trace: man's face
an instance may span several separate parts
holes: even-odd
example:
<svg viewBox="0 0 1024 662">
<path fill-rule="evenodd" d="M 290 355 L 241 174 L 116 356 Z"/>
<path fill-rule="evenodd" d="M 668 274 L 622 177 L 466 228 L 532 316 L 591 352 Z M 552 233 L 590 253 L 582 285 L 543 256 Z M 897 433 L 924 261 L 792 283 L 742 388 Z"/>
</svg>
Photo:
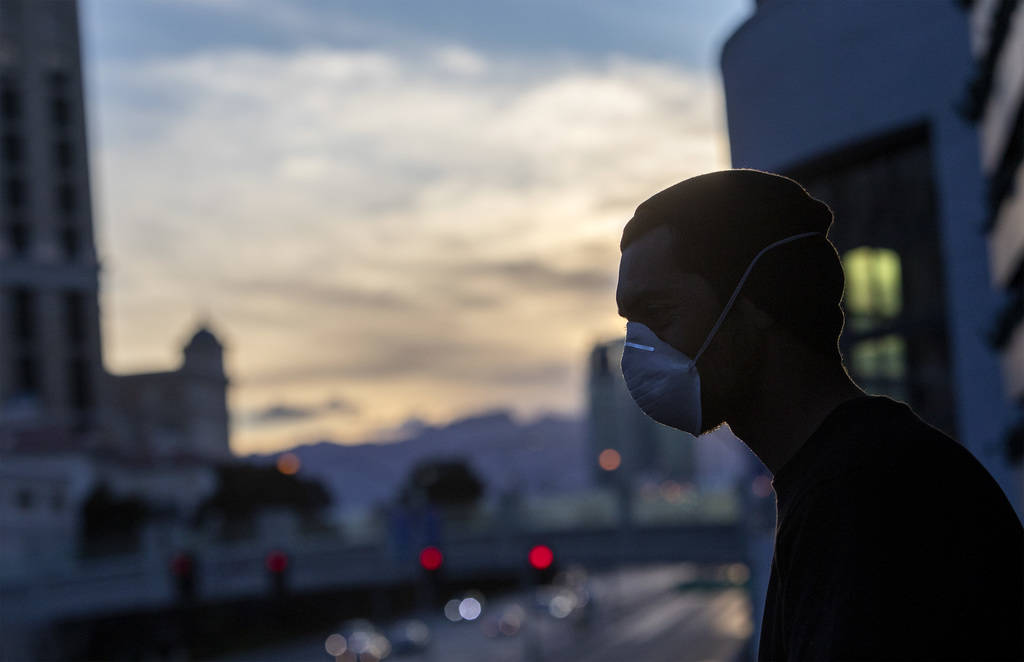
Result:
<svg viewBox="0 0 1024 662">
<path fill-rule="evenodd" d="M 673 238 L 667 227 L 661 226 L 643 234 L 624 250 L 621 259 L 616 297 L 620 316 L 647 326 L 661 339 L 693 359 L 725 306 L 706 279 L 699 275 L 685 272 L 677 263 L 672 250 Z M 745 342 L 729 343 L 736 335 L 731 325 L 725 323 L 697 364 L 701 380 L 702 432 L 710 431 L 725 422 L 730 406 L 751 384 L 743 382 L 745 373 L 749 373 L 748 352 L 742 352 L 743 356 L 733 356 L 732 345 L 747 346 Z"/>
</svg>

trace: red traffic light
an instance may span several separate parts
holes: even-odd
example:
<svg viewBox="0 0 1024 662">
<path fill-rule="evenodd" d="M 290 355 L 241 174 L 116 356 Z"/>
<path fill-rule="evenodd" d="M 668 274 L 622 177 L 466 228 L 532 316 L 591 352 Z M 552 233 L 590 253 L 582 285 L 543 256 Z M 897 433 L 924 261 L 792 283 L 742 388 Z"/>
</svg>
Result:
<svg viewBox="0 0 1024 662">
<path fill-rule="evenodd" d="M 177 577 L 186 577 L 191 576 L 193 569 L 193 561 L 191 556 L 187 553 L 179 553 L 173 557 L 170 566 L 172 574 Z"/>
<path fill-rule="evenodd" d="M 548 546 L 542 545 L 536 545 L 529 551 L 529 562 L 532 567 L 538 570 L 544 570 L 549 568 L 552 564 L 554 560 L 554 556 L 553 552 Z"/>
<path fill-rule="evenodd" d="M 269 553 L 266 557 L 265 561 L 266 569 L 270 572 L 276 574 L 282 573 L 287 569 L 288 563 L 288 557 L 283 551 L 276 550 Z"/>
<path fill-rule="evenodd" d="M 438 570 L 443 565 L 443 553 L 436 547 L 432 546 L 428 546 L 421 551 L 419 559 L 421 565 L 425 570 L 432 571 Z"/>
</svg>

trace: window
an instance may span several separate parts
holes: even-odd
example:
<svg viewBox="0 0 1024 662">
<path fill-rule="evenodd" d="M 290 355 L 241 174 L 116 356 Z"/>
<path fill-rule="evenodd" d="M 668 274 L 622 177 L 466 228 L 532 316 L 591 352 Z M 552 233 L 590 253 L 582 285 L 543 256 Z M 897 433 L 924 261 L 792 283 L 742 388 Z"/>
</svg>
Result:
<svg viewBox="0 0 1024 662">
<path fill-rule="evenodd" d="M 70 105 L 67 99 L 60 97 L 51 100 L 51 116 L 54 126 L 59 128 L 66 127 L 70 121 Z"/>
<path fill-rule="evenodd" d="M 7 163 L 12 165 L 20 163 L 23 157 L 23 145 L 20 137 L 14 134 L 8 134 L 3 137 L 3 158 Z"/>
<path fill-rule="evenodd" d="M 6 76 L 0 79 L 0 114 L 7 119 L 16 119 L 20 114 L 20 102 L 14 82 L 11 78 Z"/>
<path fill-rule="evenodd" d="M 51 93 L 51 118 L 54 125 L 58 127 L 65 127 L 70 123 L 71 110 L 69 101 L 67 97 L 68 75 L 62 71 L 52 71 L 48 76 Z"/>
<path fill-rule="evenodd" d="M 610 368 L 607 350 L 603 345 L 594 349 L 592 356 L 591 375 L 594 377 L 604 377 L 610 374 Z"/>
<path fill-rule="evenodd" d="M 907 354 L 905 339 L 899 334 L 889 334 L 884 336 L 862 340 L 851 345 L 849 353 L 849 366 L 855 374 L 861 385 L 873 392 L 883 393 L 897 399 L 905 400 L 907 396 L 905 385 L 907 374 Z"/>
<path fill-rule="evenodd" d="M 35 333 L 35 300 L 31 291 L 26 288 L 18 288 L 12 292 L 12 321 L 15 338 L 22 341 L 31 340 Z"/>
<path fill-rule="evenodd" d="M 59 169 L 67 171 L 71 168 L 73 161 L 73 149 L 71 143 L 67 140 L 61 140 L 56 143 L 54 153 L 55 163 Z"/>
<path fill-rule="evenodd" d="M 907 399 L 907 350 L 905 337 L 895 331 L 903 311 L 902 268 L 899 253 L 890 249 L 863 246 L 847 251 L 842 260 L 846 275 L 845 308 L 851 341 L 848 351 L 848 367 L 857 382 L 869 392 L 883 394 L 902 400 Z"/>
<path fill-rule="evenodd" d="M 29 244 L 29 225 L 20 221 L 14 221 L 9 224 L 8 229 L 8 240 L 16 255 L 23 255 L 27 253 Z"/>
<path fill-rule="evenodd" d="M 76 203 L 75 190 L 70 184 L 63 184 L 58 187 L 57 194 L 58 209 L 65 214 L 70 214 L 74 211 Z"/>
<path fill-rule="evenodd" d="M 60 241 L 64 254 L 67 259 L 72 260 L 77 257 L 80 249 L 79 233 L 77 229 L 69 226 L 64 226 L 60 232 Z"/>
<path fill-rule="evenodd" d="M 5 184 L 5 196 L 7 200 L 7 205 L 12 209 L 19 209 L 24 206 L 26 197 L 24 181 L 16 177 L 10 177 Z"/>
<path fill-rule="evenodd" d="M 954 434 L 958 429 L 954 394 L 953 353 L 949 333 L 947 285 L 948 276 L 939 221 L 940 213 L 934 175 L 936 171 L 931 124 L 916 122 L 872 136 L 868 136 L 819 154 L 788 169 L 784 172 L 803 184 L 814 197 L 827 201 L 840 221 L 830 228 L 829 237 L 842 257 L 847 276 L 843 305 L 847 321 L 839 344 L 851 374 L 866 389 L 890 393 L 900 381 L 909 402 L 920 415 L 946 433 Z M 900 371 L 883 367 L 902 361 L 906 375 L 901 381 L 889 378 Z M 896 340 L 880 340 L 893 335 Z M 868 383 L 877 377 L 884 381 Z"/>
<path fill-rule="evenodd" d="M 845 299 L 848 322 L 853 330 L 860 332 L 869 331 L 894 320 L 900 316 L 903 307 L 902 296 L 902 279 L 900 257 L 895 251 L 885 248 L 859 247 L 846 252 L 843 257 L 843 264 L 846 275 L 846 286 Z"/>
<path fill-rule="evenodd" d="M 76 343 L 81 342 L 86 338 L 86 312 L 85 308 L 86 298 L 81 292 L 70 292 L 65 295 L 65 306 L 66 326 L 69 340 Z"/>
<path fill-rule="evenodd" d="M 20 488 L 16 494 L 16 502 L 19 508 L 24 510 L 31 509 L 33 502 L 33 496 L 31 491 L 26 488 Z"/>
<path fill-rule="evenodd" d="M 32 395 L 37 393 L 39 388 L 38 371 L 38 365 L 35 359 L 30 356 L 23 356 L 16 361 L 16 377 L 15 392 L 24 395 Z"/>
<path fill-rule="evenodd" d="M 69 365 L 69 378 L 70 394 L 72 405 L 78 409 L 83 409 L 89 407 L 92 403 L 92 393 L 90 381 L 89 363 L 84 359 L 79 357 L 70 360 Z"/>
<path fill-rule="evenodd" d="M 49 73 L 48 76 L 49 85 L 54 92 L 63 92 L 66 88 L 69 80 L 66 72 L 58 70 L 54 70 Z"/>
</svg>

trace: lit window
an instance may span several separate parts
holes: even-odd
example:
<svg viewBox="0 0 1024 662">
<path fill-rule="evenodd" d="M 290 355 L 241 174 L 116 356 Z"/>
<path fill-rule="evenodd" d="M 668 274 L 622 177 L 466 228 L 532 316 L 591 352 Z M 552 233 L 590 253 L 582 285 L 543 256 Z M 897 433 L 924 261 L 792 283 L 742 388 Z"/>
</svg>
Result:
<svg viewBox="0 0 1024 662">
<path fill-rule="evenodd" d="M 849 367 L 854 374 L 856 381 L 869 392 L 888 395 L 897 399 L 906 399 L 907 395 L 905 387 L 907 368 L 907 356 L 905 339 L 896 333 L 867 339 L 854 343 L 849 349 Z"/>
<path fill-rule="evenodd" d="M 860 247 L 846 252 L 842 258 L 846 279 L 845 304 L 848 322 L 853 330 L 859 332 L 866 331 L 899 317 L 902 310 L 902 272 L 899 254 L 888 248 Z"/>
</svg>

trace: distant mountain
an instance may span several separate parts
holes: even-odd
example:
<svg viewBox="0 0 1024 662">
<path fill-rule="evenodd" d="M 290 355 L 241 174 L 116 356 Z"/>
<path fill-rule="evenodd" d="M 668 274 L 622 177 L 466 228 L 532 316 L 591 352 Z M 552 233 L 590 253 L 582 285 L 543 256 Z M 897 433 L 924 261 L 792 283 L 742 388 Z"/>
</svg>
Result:
<svg viewBox="0 0 1024 662">
<path fill-rule="evenodd" d="M 500 411 L 461 419 L 441 427 L 427 426 L 419 422 L 403 427 L 407 437 L 395 442 L 343 445 L 328 441 L 301 446 L 269 455 L 250 455 L 248 460 L 260 463 L 273 462 L 283 453 L 292 452 L 301 460 L 301 475 L 318 480 L 330 491 L 338 507 L 366 506 L 393 499 L 414 464 L 426 458 L 461 458 L 466 460 L 486 485 L 485 498 L 493 498 L 506 491 L 517 490 L 526 493 L 542 493 L 575 491 L 587 486 L 589 479 L 584 424 L 581 420 L 551 416 L 520 424 L 506 412 Z"/>
</svg>

